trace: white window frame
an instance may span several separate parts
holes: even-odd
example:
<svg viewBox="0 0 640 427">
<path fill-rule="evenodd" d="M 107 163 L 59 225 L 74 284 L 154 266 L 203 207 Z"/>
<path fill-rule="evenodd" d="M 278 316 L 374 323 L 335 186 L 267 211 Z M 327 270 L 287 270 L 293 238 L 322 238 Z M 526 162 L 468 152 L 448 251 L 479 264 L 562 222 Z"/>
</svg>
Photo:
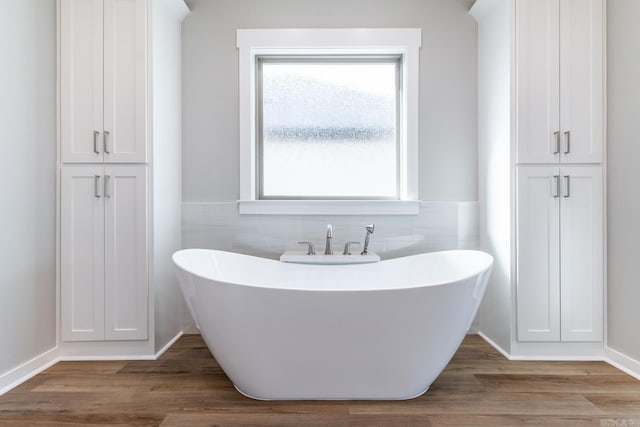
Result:
<svg viewBox="0 0 640 427">
<path fill-rule="evenodd" d="M 237 29 L 237 46 L 239 50 L 239 85 L 240 191 L 239 214 L 313 214 L 317 215 L 338 214 L 342 215 L 383 214 L 417 214 L 419 209 L 418 192 L 418 148 L 419 50 L 421 46 L 421 29 Z M 402 56 L 402 111 L 399 147 L 400 185 L 400 200 L 257 200 L 256 163 L 256 55 L 292 55 L 296 54 L 313 55 L 355 55 L 396 54 Z"/>
</svg>

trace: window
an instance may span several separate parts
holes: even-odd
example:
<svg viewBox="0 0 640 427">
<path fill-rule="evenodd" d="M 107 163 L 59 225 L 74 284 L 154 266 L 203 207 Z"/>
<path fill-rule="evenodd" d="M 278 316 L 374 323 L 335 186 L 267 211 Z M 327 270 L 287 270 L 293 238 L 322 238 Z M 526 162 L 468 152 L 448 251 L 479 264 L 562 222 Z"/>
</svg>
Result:
<svg viewBox="0 0 640 427">
<path fill-rule="evenodd" d="M 241 213 L 400 213 L 417 213 L 417 53 L 420 43 L 420 30 L 410 29 L 335 30 L 238 30 L 238 45 L 240 52 L 240 99 Z"/>
<path fill-rule="evenodd" d="M 258 199 L 399 199 L 399 167 L 398 163 L 400 98 L 399 85 L 400 58 L 396 56 L 378 57 L 319 57 L 313 56 L 273 57 L 258 57 L 256 115 L 257 113 Z"/>
</svg>

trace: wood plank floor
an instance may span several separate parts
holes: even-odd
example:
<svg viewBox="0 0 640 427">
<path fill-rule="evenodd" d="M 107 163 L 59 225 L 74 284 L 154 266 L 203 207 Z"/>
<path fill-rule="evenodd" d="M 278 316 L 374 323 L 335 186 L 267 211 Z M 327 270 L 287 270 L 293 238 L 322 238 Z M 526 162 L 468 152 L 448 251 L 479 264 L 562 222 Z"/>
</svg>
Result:
<svg viewBox="0 0 640 427">
<path fill-rule="evenodd" d="M 583 425 L 640 427 L 640 382 L 603 362 L 518 362 L 506 360 L 478 336 L 469 335 L 451 362 L 425 395 L 412 400 L 391 402 L 375 401 L 260 402 L 243 397 L 234 388 L 217 364 L 198 335 L 185 335 L 157 361 L 61 362 L 8 393 L 0 397 L 0 426 L 134 425 L 139 426 L 321 426 L 325 425 L 352 426 L 547 425 Z"/>
</svg>

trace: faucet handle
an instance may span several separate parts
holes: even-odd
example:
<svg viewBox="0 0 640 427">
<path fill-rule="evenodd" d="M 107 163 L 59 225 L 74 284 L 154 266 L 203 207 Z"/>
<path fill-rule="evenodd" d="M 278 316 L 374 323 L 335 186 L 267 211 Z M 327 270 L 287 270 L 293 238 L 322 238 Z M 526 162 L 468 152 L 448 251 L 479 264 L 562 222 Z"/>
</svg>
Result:
<svg viewBox="0 0 640 427">
<path fill-rule="evenodd" d="M 348 241 L 350 242 L 346 242 L 344 248 L 343 255 L 351 255 L 350 249 L 350 245 L 353 244 L 360 244 L 360 242 L 352 241 Z"/>
<path fill-rule="evenodd" d="M 315 250 L 312 242 L 306 241 L 302 241 L 304 242 L 298 242 L 298 244 L 304 244 L 308 245 L 307 254 L 308 255 L 316 255 Z"/>
</svg>

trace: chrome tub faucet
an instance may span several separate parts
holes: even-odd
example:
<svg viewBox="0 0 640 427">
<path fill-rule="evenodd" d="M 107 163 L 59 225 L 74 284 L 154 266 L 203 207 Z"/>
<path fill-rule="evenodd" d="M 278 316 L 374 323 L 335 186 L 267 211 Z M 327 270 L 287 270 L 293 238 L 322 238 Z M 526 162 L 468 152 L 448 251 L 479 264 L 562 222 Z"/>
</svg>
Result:
<svg viewBox="0 0 640 427">
<path fill-rule="evenodd" d="M 332 244 L 332 226 L 333 225 L 329 224 L 327 225 L 326 242 L 325 250 L 324 254 L 327 255 L 333 255 Z"/>
</svg>

